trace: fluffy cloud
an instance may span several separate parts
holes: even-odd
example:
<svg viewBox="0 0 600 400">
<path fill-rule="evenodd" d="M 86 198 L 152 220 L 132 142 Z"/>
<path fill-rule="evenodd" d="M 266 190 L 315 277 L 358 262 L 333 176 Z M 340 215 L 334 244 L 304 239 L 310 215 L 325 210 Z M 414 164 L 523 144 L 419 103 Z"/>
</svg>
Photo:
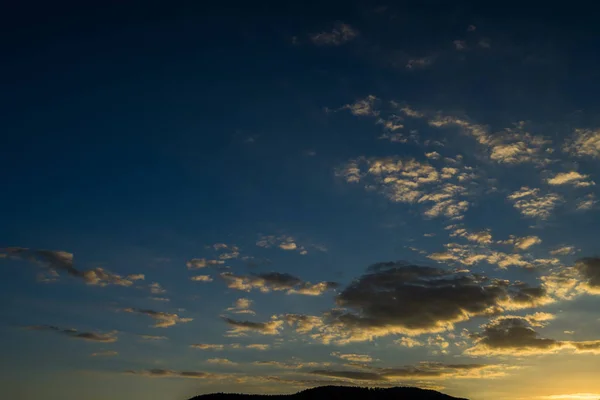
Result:
<svg viewBox="0 0 600 400">
<path fill-rule="evenodd" d="M 478 232 L 469 232 L 463 228 L 457 228 L 449 235 L 452 237 L 464 237 L 469 241 L 481 244 L 488 244 L 492 243 L 492 236 L 490 231 L 486 230 Z"/>
<path fill-rule="evenodd" d="M 226 260 L 239 258 L 240 254 L 240 249 L 236 245 L 221 243 L 217 243 L 212 246 L 215 250 L 220 252 L 219 257 L 220 260 Z"/>
<path fill-rule="evenodd" d="M 159 283 L 155 282 L 150 285 L 149 285 L 151 293 L 154 294 L 161 294 L 166 293 L 166 291 Z"/>
<path fill-rule="evenodd" d="M 514 245 L 515 249 L 520 250 L 526 250 L 533 246 L 542 242 L 540 238 L 536 236 L 516 237 L 511 235 L 509 239 L 504 241 L 500 241 L 499 243 L 504 244 L 509 244 Z"/>
<path fill-rule="evenodd" d="M 413 338 L 409 337 L 405 337 L 396 340 L 393 342 L 401 346 L 410 348 L 422 346 L 424 344 L 423 343 Z"/>
<path fill-rule="evenodd" d="M 422 162 L 414 159 L 403 159 L 395 157 L 381 158 L 371 158 L 359 157 L 344 164 L 336 169 L 336 175 L 342 177 L 349 183 L 364 183 L 367 190 L 371 190 L 381 193 L 391 201 L 401 203 L 429 205 L 422 213 L 427 217 L 445 216 L 449 218 L 460 219 L 469 207 L 469 203 L 465 198 L 469 193 L 467 185 L 477 177 L 469 167 L 464 167 L 460 170 L 455 168 L 437 168 L 426 162 Z"/>
<path fill-rule="evenodd" d="M 68 336 L 75 339 L 79 339 L 94 342 L 110 343 L 118 341 L 117 331 L 112 331 L 107 333 L 85 332 L 80 332 L 75 329 L 62 329 L 55 326 L 47 325 L 40 326 L 35 326 L 25 327 L 29 330 L 42 331 L 50 331 L 60 333 Z"/>
<path fill-rule="evenodd" d="M 572 185 L 576 187 L 586 187 L 595 185 L 595 182 L 588 180 L 589 175 L 583 175 L 575 171 L 571 171 L 567 173 L 559 173 L 551 178 L 547 179 L 547 183 L 551 185 Z"/>
<path fill-rule="evenodd" d="M 254 315 L 255 313 L 254 311 L 250 309 L 251 306 L 253 302 L 252 300 L 245 298 L 239 298 L 235 303 L 233 307 L 227 308 L 226 312 L 227 311 L 237 314 L 250 314 Z"/>
<path fill-rule="evenodd" d="M 205 268 L 211 266 L 223 265 L 225 261 L 221 260 L 214 260 L 202 258 L 195 258 L 193 259 L 192 259 L 186 263 L 187 268 L 191 270 L 196 269 Z"/>
<path fill-rule="evenodd" d="M 531 188 L 524 186 L 507 197 L 508 199 L 513 202 L 513 206 L 525 217 L 533 218 L 546 219 L 550 216 L 552 212 L 563 200 L 560 195 L 553 193 L 541 194 L 539 189 L 535 188 Z"/>
<path fill-rule="evenodd" d="M 258 290 L 264 293 L 268 293 L 272 291 L 284 291 L 288 294 L 299 294 L 316 296 L 324 293 L 329 290 L 335 289 L 338 285 L 333 282 L 322 282 L 315 284 L 303 281 L 301 279 L 286 273 L 280 273 L 274 272 L 251 275 L 236 275 L 226 271 L 219 276 L 226 281 L 228 288 L 245 291 Z"/>
<path fill-rule="evenodd" d="M 44 250 L 36 250 L 18 247 L 2 248 L 2 254 L 9 258 L 26 260 L 32 262 L 45 268 L 45 273 L 42 277 L 42 281 L 46 281 L 56 280 L 59 275 L 59 271 L 64 272 L 71 276 L 84 280 L 86 284 L 90 285 L 103 286 L 113 285 L 122 286 L 131 286 L 137 280 L 142 280 L 146 277 L 142 274 L 134 274 L 126 276 L 119 275 L 99 267 L 87 270 L 79 270 L 74 267 L 73 258 L 73 254 L 64 251 Z"/>
<path fill-rule="evenodd" d="M 401 334 L 412 336 L 427 333 L 435 333 L 453 329 L 455 323 L 465 321 L 476 316 L 490 315 L 506 310 L 513 310 L 534 307 L 551 301 L 542 287 L 531 287 L 525 284 L 508 282 L 465 273 L 457 273 L 443 269 L 390 262 L 376 264 L 370 267 L 367 273 L 345 288 L 337 297 L 337 303 L 340 308 L 332 310 L 321 317 L 302 318 L 286 316 L 282 318 L 290 324 L 306 323 L 303 332 L 314 332 L 310 336 L 325 343 L 333 342 L 341 344 L 356 341 L 363 341 L 392 334 Z"/>
<path fill-rule="evenodd" d="M 600 158 L 600 129 L 595 130 L 583 129 L 576 129 L 571 138 L 567 141 L 563 147 L 563 150 L 575 156 L 582 157 Z"/>
<path fill-rule="evenodd" d="M 244 336 L 249 332 L 253 332 L 265 335 L 278 335 L 283 327 L 283 321 L 275 318 L 267 322 L 262 322 L 240 321 L 225 317 L 223 319 L 231 328 L 227 336 Z"/>
<path fill-rule="evenodd" d="M 338 46 L 348 42 L 356 38 L 360 34 L 357 30 L 353 28 L 349 25 L 341 22 L 336 22 L 331 31 L 318 33 L 314 34 L 310 36 L 310 40 L 315 44 L 321 46 Z"/>
<path fill-rule="evenodd" d="M 173 326 L 179 323 L 185 323 L 189 322 L 193 320 L 192 318 L 180 318 L 177 314 L 173 313 L 160 312 L 155 310 L 145 309 L 126 308 L 121 311 L 129 313 L 135 313 L 147 316 L 155 320 L 153 327 L 164 328 L 168 327 Z"/>
</svg>

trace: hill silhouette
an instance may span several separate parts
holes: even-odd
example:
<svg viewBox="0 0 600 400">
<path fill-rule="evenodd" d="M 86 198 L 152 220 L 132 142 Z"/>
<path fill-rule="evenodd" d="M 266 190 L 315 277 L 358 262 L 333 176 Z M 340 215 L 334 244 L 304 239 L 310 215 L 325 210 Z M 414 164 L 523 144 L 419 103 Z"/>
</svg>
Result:
<svg viewBox="0 0 600 400">
<path fill-rule="evenodd" d="M 304 390 L 294 394 L 286 395 L 254 395 L 242 394 L 220 393 L 201 395 L 194 397 L 189 400 L 219 400 L 240 399 L 259 400 L 263 399 L 274 400 L 312 400 L 316 399 L 321 400 L 346 400 L 350 399 L 373 400 L 468 400 L 450 396 L 436 391 L 411 387 L 371 388 L 340 386 L 324 386 Z"/>
</svg>

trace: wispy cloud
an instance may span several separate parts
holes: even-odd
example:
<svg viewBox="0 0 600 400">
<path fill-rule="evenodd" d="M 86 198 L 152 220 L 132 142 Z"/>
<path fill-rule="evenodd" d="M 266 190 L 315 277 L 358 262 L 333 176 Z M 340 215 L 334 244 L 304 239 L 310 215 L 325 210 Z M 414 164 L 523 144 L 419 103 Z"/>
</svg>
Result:
<svg viewBox="0 0 600 400">
<path fill-rule="evenodd" d="M 147 316 L 155 320 L 153 327 L 162 328 L 173 326 L 179 323 L 184 323 L 189 322 L 193 320 L 192 318 L 180 318 L 177 314 L 173 313 L 160 312 L 155 310 L 147 309 L 126 308 L 121 311 L 128 313 L 133 313 Z"/>
<path fill-rule="evenodd" d="M 359 32 L 354 28 L 347 24 L 341 22 L 337 22 L 330 31 L 326 31 L 310 35 L 310 39 L 314 44 L 322 46 L 338 46 L 346 43 L 354 39 L 359 36 Z"/>
<path fill-rule="evenodd" d="M 75 329 L 63 329 L 55 326 L 47 325 L 42 325 L 38 326 L 29 326 L 25 328 L 29 330 L 40 331 L 47 331 L 54 332 L 66 335 L 74 339 L 79 339 L 92 342 L 112 343 L 118 341 L 118 331 L 113 331 L 105 333 L 89 332 L 80 332 Z"/>
</svg>

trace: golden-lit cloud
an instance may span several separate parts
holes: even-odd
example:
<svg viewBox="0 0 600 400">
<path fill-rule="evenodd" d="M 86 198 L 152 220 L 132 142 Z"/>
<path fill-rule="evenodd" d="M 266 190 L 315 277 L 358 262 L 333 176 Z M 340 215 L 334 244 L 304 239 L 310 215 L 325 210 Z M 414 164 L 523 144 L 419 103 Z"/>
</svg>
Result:
<svg viewBox="0 0 600 400">
<path fill-rule="evenodd" d="M 206 362 L 210 364 L 215 364 L 222 365 L 235 366 L 239 364 L 226 358 L 210 358 L 212 359 L 207 359 Z"/>
<path fill-rule="evenodd" d="M 191 270 L 204 268 L 212 266 L 224 265 L 222 264 L 226 263 L 222 260 L 219 260 L 200 258 L 196 258 L 189 260 L 186 264 L 187 268 Z"/>
<path fill-rule="evenodd" d="M 576 171 L 571 171 L 569 172 L 556 174 L 554 177 L 547 179 L 547 183 L 551 185 L 571 185 L 577 187 L 586 187 L 595 185 L 594 181 L 589 180 L 589 175 L 583 175 Z"/>
<path fill-rule="evenodd" d="M 123 276 L 111 272 L 103 268 L 99 267 L 86 270 L 78 270 L 74 265 L 74 258 L 73 254 L 65 251 L 45 250 L 37 250 L 20 247 L 9 247 L 1 250 L 1 254 L 9 258 L 25 260 L 31 262 L 44 268 L 44 272 L 41 277 L 41 282 L 56 281 L 60 275 L 59 272 L 64 272 L 73 277 L 81 279 L 88 285 L 103 286 L 113 285 L 120 286 L 132 286 L 136 280 L 145 280 L 145 274 L 132 274 L 127 276 Z"/>
<path fill-rule="evenodd" d="M 362 363 L 369 363 L 375 360 L 370 356 L 365 354 L 345 353 L 336 352 L 332 352 L 331 355 L 340 359 L 353 362 Z"/>
<path fill-rule="evenodd" d="M 179 323 L 185 323 L 189 322 L 193 320 L 193 318 L 183 318 L 174 313 L 161 312 L 149 309 L 127 308 L 120 310 L 127 313 L 133 313 L 147 316 L 155 320 L 153 327 L 162 328 L 173 326 Z"/>
<path fill-rule="evenodd" d="M 213 280 L 213 278 L 211 276 L 207 275 L 195 275 L 197 276 L 193 276 L 189 279 L 195 282 L 212 282 Z"/>
<path fill-rule="evenodd" d="M 575 129 L 571 138 L 569 138 L 563 147 L 563 150 L 575 156 L 582 157 L 600 158 L 600 129 L 593 130 L 589 129 Z"/>
<path fill-rule="evenodd" d="M 118 355 L 119 353 L 116 351 L 102 351 L 100 352 L 96 352 L 89 355 L 92 357 L 113 357 Z"/>
<path fill-rule="evenodd" d="M 524 216 L 530 218 L 538 218 L 544 220 L 549 218 L 556 207 L 564 201 L 562 197 L 555 193 L 550 193 L 542 194 L 540 190 L 541 189 L 524 186 L 518 190 L 509 195 L 508 199 L 512 202 L 514 207 Z"/>
<path fill-rule="evenodd" d="M 252 305 L 253 301 L 249 299 L 245 298 L 241 298 L 237 299 L 233 307 L 229 307 L 226 311 L 237 314 L 252 314 L 252 315 L 256 314 L 255 311 L 251 310 L 250 308 Z"/>
<path fill-rule="evenodd" d="M 325 292 L 336 288 L 338 284 L 334 282 L 322 282 L 314 284 L 302 280 L 292 275 L 285 273 L 272 272 L 249 275 L 237 275 L 230 272 L 225 272 L 220 275 L 222 279 L 226 281 L 228 288 L 244 291 L 258 290 L 264 293 L 268 293 L 272 291 L 284 291 L 288 294 L 298 294 L 316 296 L 324 294 Z"/>
</svg>

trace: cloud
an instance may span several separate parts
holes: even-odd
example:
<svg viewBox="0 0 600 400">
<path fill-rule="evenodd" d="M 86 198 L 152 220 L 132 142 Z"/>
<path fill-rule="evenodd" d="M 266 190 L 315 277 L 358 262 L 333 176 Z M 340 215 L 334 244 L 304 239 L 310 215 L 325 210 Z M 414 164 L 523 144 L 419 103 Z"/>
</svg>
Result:
<svg viewBox="0 0 600 400">
<path fill-rule="evenodd" d="M 517 368 L 499 364 L 495 365 L 491 364 L 453 364 L 431 363 L 424 362 L 416 365 L 393 368 L 370 368 L 366 370 L 357 371 L 353 370 L 338 370 L 328 369 L 314 370 L 309 373 L 347 380 L 374 381 L 421 380 L 440 379 L 469 379 L 490 378 L 504 376 L 508 370 Z"/>
<path fill-rule="evenodd" d="M 290 251 L 296 251 L 305 256 L 308 252 L 304 246 L 299 245 L 296 241 L 292 236 L 284 235 L 277 236 L 271 235 L 265 235 L 260 237 L 256 244 L 259 247 L 266 248 L 277 247 L 283 250 Z"/>
<path fill-rule="evenodd" d="M 552 178 L 547 179 L 547 183 L 551 185 L 572 185 L 576 187 L 587 187 L 595 185 L 595 182 L 588 180 L 589 175 L 583 175 L 575 171 L 571 171 L 566 173 L 558 173 Z"/>
<path fill-rule="evenodd" d="M 164 336 L 150 335 L 140 335 L 140 337 L 144 340 L 154 341 L 161 340 L 168 340 L 168 337 Z"/>
<path fill-rule="evenodd" d="M 564 144 L 563 149 L 566 152 L 574 156 L 583 157 L 600 158 L 600 129 L 595 130 L 585 129 L 575 129 L 575 130 L 571 138 Z"/>
<path fill-rule="evenodd" d="M 407 60 L 407 62 L 405 66 L 406 69 L 412 70 L 425 68 L 431 66 L 435 60 L 435 56 L 427 56 L 425 57 L 411 58 Z"/>
<path fill-rule="evenodd" d="M 542 243 L 542 241 L 539 237 L 535 236 L 517 237 L 511 235 L 509 239 L 504 241 L 500 241 L 499 243 L 504 244 L 509 244 L 514 245 L 516 250 L 526 250 L 535 245 Z"/>
<path fill-rule="evenodd" d="M 466 350 L 466 354 L 473 355 L 509 355 L 518 356 L 553 353 L 563 349 L 572 350 L 576 353 L 585 353 L 600 354 L 600 340 L 579 342 L 573 341 L 559 341 L 547 338 L 542 338 L 532 327 L 531 318 L 512 316 L 510 317 L 500 317 L 483 326 L 483 332 L 471 335 L 476 345 Z"/>
<path fill-rule="evenodd" d="M 197 282 L 212 282 L 213 280 L 213 278 L 211 276 L 207 275 L 197 275 L 190 278 L 190 280 Z"/>
<path fill-rule="evenodd" d="M 253 314 L 251 315 L 257 314 L 252 310 L 250 308 L 253 302 L 252 300 L 245 298 L 240 298 L 238 299 L 237 299 L 233 307 L 227 308 L 226 312 L 227 311 L 237 314 Z"/>
<path fill-rule="evenodd" d="M 166 293 L 166 289 L 162 288 L 160 284 L 156 282 L 155 282 L 150 285 L 149 285 L 151 293 L 154 294 L 161 294 Z"/>
<path fill-rule="evenodd" d="M 202 258 L 196 258 L 192 259 L 186 263 L 187 268 L 191 270 L 203 268 L 211 266 L 221 265 L 225 264 L 223 260 L 214 260 Z"/>
<path fill-rule="evenodd" d="M 593 194 L 588 194 L 582 198 L 577 200 L 577 210 L 582 210 L 580 211 L 589 210 L 595 207 L 595 206 L 598 202 L 595 195 Z"/>
<path fill-rule="evenodd" d="M 121 311 L 129 313 L 135 313 L 147 316 L 155 320 L 153 327 L 162 328 L 173 326 L 179 323 L 185 323 L 189 322 L 193 320 L 193 318 L 180 318 L 177 314 L 173 313 L 160 312 L 155 310 L 147 309 L 126 308 Z"/>
<path fill-rule="evenodd" d="M 221 260 L 237 259 L 240 255 L 240 249 L 236 245 L 221 243 L 217 243 L 212 246 L 216 251 L 220 251 L 219 258 Z"/>
<path fill-rule="evenodd" d="M 524 122 L 515 123 L 512 128 L 506 128 L 502 131 L 493 133 L 489 131 L 488 127 L 470 121 L 466 118 L 461 118 L 439 114 L 427 120 L 429 125 L 437 128 L 452 127 L 456 127 L 464 134 L 473 138 L 486 149 L 486 153 L 492 161 L 502 164 L 513 165 L 527 163 L 532 163 L 538 165 L 546 165 L 551 161 L 547 158 L 552 152 L 551 141 L 541 136 L 533 135 L 525 130 L 526 126 Z"/>
<path fill-rule="evenodd" d="M 225 345 L 221 344 L 193 344 L 189 347 L 201 350 L 221 351 L 225 349 Z"/>
<path fill-rule="evenodd" d="M 349 25 L 341 22 L 336 22 L 333 27 L 331 31 L 318 33 L 310 35 L 310 40 L 315 44 L 321 46 L 338 46 L 346 43 L 354 39 L 359 36 L 359 32 L 355 29 Z"/>
<path fill-rule="evenodd" d="M 368 355 L 361 354 L 347 353 L 346 354 L 338 352 L 332 352 L 331 355 L 340 359 L 353 362 L 364 363 L 369 363 L 373 361 L 374 361 L 372 357 Z"/>
<path fill-rule="evenodd" d="M 266 344 L 250 344 L 245 346 L 247 349 L 251 349 L 263 351 L 268 350 L 270 347 L 270 345 Z"/>
<path fill-rule="evenodd" d="M 466 238 L 468 241 L 475 242 L 481 244 L 488 244 L 492 243 L 492 236 L 490 231 L 486 230 L 478 232 L 469 232 L 463 228 L 456 228 L 450 235 L 452 238 L 457 236 Z"/>
<path fill-rule="evenodd" d="M 410 348 L 423 346 L 423 343 L 413 338 L 409 337 L 403 337 L 403 338 L 395 340 L 394 343 L 404 347 Z"/>
<path fill-rule="evenodd" d="M 544 220 L 550 217 L 551 213 L 559 204 L 563 202 L 563 198 L 559 195 L 554 193 L 541 194 L 539 189 L 524 186 L 507 197 L 508 199 L 513 202 L 513 206 L 524 216 L 530 218 L 538 218 Z"/>
<path fill-rule="evenodd" d="M 422 213 L 427 217 L 432 218 L 440 216 L 456 219 L 462 218 L 464 213 L 471 204 L 464 198 L 470 193 L 466 185 L 478 178 L 469 166 L 461 169 L 437 168 L 427 162 L 420 161 L 413 159 L 404 159 L 396 157 L 376 158 L 359 157 L 340 166 L 336 170 L 336 175 L 343 178 L 349 183 L 364 183 L 366 190 L 378 192 L 393 202 L 428 206 Z"/>
<path fill-rule="evenodd" d="M 574 246 L 563 246 L 550 251 L 551 256 L 552 255 L 562 255 L 562 256 L 566 255 L 570 255 L 574 254 L 577 250 Z"/>
<path fill-rule="evenodd" d="M 544 287 L 549 293 L 558 298 L 568 300 L 584 294 L 595 295 L 600 295 L 600 258 L 596 257 L 586 257 L 578 260 L 573 266 L 563 267 L 555 270 L 551 270 L 547 275 L 541 277 Z"/>
<path fill-rule="evenodd" d="M 326 343 L 332 342 L 342 344 L 357 341 L 366 341 L 376 337 L 398 334 L 412 336 L 427 333 L 436 333 L 453 329 L 455 323 L 466 321 L 474 317 L 492 315 L 501 311 L 523 309 L 545 304 L 551 301 L 542 287 L 531 287 L 522 283 L 515 283 L 467 273 L 457 273 L 439 268 L 427 267 L 397 262 L 378 263 L 369 268 L 368 272 L 348 286 L 337 296 L 336 301 L 339 308 L 324 314 L 320 320 L 306 317 L 307 325 L 303 331 L 311 330 L 311 337 Z M 284 315 L 283 319 L 292 324 L 303 319 Z"/>
<path fill-rule="evenodd" d="M 229 272 L 225 272 L 220 275 L 226 282 L 229 288 L 248 292 L 255 289 L 267 294 L 272 291 L 284 291 L 288 294 L 298 294 L 316 296 L 321 295 L 329 290 L 335 289 L 338 285 L 333 282 L 322 282 L 315 284 L 303 281 L 295 276 L 285 273 L 272 272 L 250 275 L 236 275 Z"/>
<path fill-rule="evenodd" d="M 57 279 L 59 275 L 59 271 L 64 272 L 71 276 L 81 279 L 88 285 L 105 286 L 111 285 L 124 286 L 131 286 L 135 281 L 145 279 L 144 274 L 134 274 L 124 277 L 99 267 L 87 270 L 79 270 L 74 267 L 73 258 L 73 254 L 65 251 L 45 250 L 36 250 L 20 247 L 2 248 L 2 254 L 6 257 L 24 260 L 37 264 L 45 268 L 46 275 L 42 276 L 42 281 L 53 281 Z"/>
<path fill-rule="evenodd" d="M 462 40 L 455 40 L 454 39 L 453 44 L 456 50 L 460 51 L 465 50 L 467 49 L 466 42 Z"/>
<path fill-rule="evenodd" d="M 262 322 L 240 321 L 225 317 L 222 317 L 224 321 L 231 326 L 231 329 L 228 333 L 229 336 L 243 336 L 250 331 L 264 335 L 278 335 L 283 326 L 283 321 L 275 319 L 267 322 Z"/>
<path fill-rule="evenodd" d="M 170 299 L 169 298 L 161 297 L 150 297 L 151 300 L 163 302 L 170 302 Z"/>
<path fill-rule="evenodd" d="M 80 332 L 75 329 L 62 329 L 55 326 L 47 325 L 43 325 L 39 326 L 30 326 L 25 328 L 29 330 L 42 331 L 51 331 L 63 334 L 68 336 L 74 339 L 79 339 L 87 341 L 95 342 L 110 343 L 116 342 L 118 339 L 117 335 L 119 331 L 112 331 L 107 333 L 87 332 Z"/>
<path fill-rule="evenodd" d="M 216 378 L 220 376 L 211 373 L 192 371 L 178 371 L 163 369 L 148 369 L 146 370 L 128 370 L 123 373 L 127 374 L 134 375 L 145 377 L 154 378 L 178 378 L 199 379 L 203 379 Z"/>
<path fill-rule="evenodd" d="M 210 358 L 212 359 L 207 359 L 206 362 L 212 364 L 226 365 L 233 366 L 238 365 L 238 363 L 237 363 L 225 358 Z"/>
<path fill-rule="evenodd" d="M 91 354 L 90 356 L 95 357 L 106 357 L 117 356 L 119 353 L 116 351 L 103 351 L 101 352 L 96 352 Z"/>
</svg>

